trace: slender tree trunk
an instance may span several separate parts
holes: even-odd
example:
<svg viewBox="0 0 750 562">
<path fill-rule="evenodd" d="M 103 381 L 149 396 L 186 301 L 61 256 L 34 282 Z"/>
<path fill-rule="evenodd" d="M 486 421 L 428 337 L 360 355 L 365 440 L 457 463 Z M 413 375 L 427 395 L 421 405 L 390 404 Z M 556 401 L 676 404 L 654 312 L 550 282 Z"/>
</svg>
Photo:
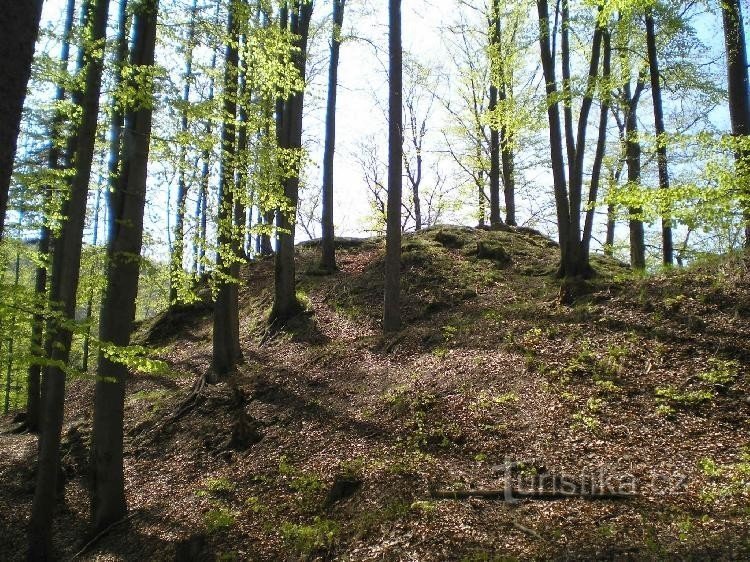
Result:
<svg viewBox="0 0 750 562">
<path fill-rule="evenodd" d="M 572 163 L 575 159 L 576 149 L 573 125 L 572 104 L 571 79 L 571 65 L 570 30 L 569 0 L 558 0 L 561 10 L 561 38 L 562 92 L 563 112 L 568 165 L 570 178 L 574 173 L 574 169 Z M 572 184 L 572 178 L 568 180 Z"/>
<path fill-rule="evenodd" d="M 506 213 L 506 224 L 513 226 L 517 226 L 515 195 L 515 155 L 512 146 L 512 139 L 507 126 L 502 126 L 499 132 L 499 140 L 501 148 L 501 159 L 504 194 Z M 499 90 L 499 99 L 501 102 L 507 100 L 507 86 L 504 82 Z"/>
<path fill-rule="evenodd" d="M 647 36 L 647 46 L 653 104 L 657 152 L 657 158 L 660 190 L 669 190 L 669 178 L 666 139 L 659 69 L 656 41 L 655 27 L 652 8 L 647 6 L 645 17 Z M 671 221 L 668 209 L 662 217 L 662 252 L 664 265 L 672 265 L 674 251 Z"/>
<path fill-rule="evenodd" d="M 38 250 L 40 257 L 46 262 L 36 268 L 35 277 L 35 295 L 38 312 L 34 314 L 30 339 L 32 356 L 42 357 L 44 353 L 43 345 L 44 333 L 44 316 L 43 309 L 47 291 L 48 264 L 51 236 L 48 217 L 44 217 L 39 236 Z M 29 367 L 27 381 L 26 427 L 31 433 L 39 430 L 41 399 L 41 364 L 34 360 Z M 65 116 L 58 112 L 53 119 L 51 130 L 51 142 L 48 154 L 48 167 L 52 170 L 60 169 L 62 156 L 60 147 L 63 141 L 60 137 Z M 70 38 L 73 26 L 75 9 L 75 0 L 67 0 L 60 58 L 60 68 L 67 72 L 70 55 Z M 49 211 L 52 199 L 52 186 L 44 186 L 44 199 L 45 213 Z M 58 83 L 54 101 L 59 102 L 64 100 L 66 93 L 64 86 Z"/>
<path fill-rule="evenodd" d="M 270 316 L 270 324 L 280 326 L 301 312 L 302 308 L 296 296 L 295 243 L 294 245 L 296 208 L 298 203 L 299 181 L 299 163 L 297 163 L 293 175 L 284 180 L 284 194 L 293 210 L 277 213 L 278 249 L 275 262 L 275 295 L 273 307 Z M 290 29 L 297 38 L 296 45 L 298 49 L 294 56 L 294 64 L 303 80 L 306 75 L 307 48 L 310 23 L 314 4 L 305 0 L 295 0 L 290 20 Z M 302 121 L 304 101 L 304 89 L 292 94 L 284 103 L 282 132 L 284 137 L 282 147 L 300 153 L 302 146 Z"/>
<path fill-rule="evenodd" d="M 121 153 L 121 169 L 115 191 L 111 194 L 107 270 L 107 288 L 104 295 L 100 317 L 100 339 L 108 345 L 128 346 L 135 316 L 140 266 L 140 260 L 133 257 L 141 255 L 147 178 L 147 170 L 152 118 L 151 103 L 127 109 Z M 123 419 L 126 378 L 128 374 L 128 365 L 110 359 L 107 354 L 100 352 L 97 373 L 92 440 L 91 517 L 93 532 L 98 533 L 122 518 L 127 510 L 124 489 L 123 453 Z M 134 9 L 134 29 L 130 65 L 144 69 L 154 66 L 158 5 L 158 0 L 142 0 Z M 146 86 L 141 82 L 130 85 L 141 89 L 148 88 L 153 96 L 153 85 Z"/>
<path fill-rule="evenodd" d="M 184 228 L 188 189 L 186 174 L 187 147 L 183 138 L 181 142 L 177 196 L 177 210 L 175 222 L 173 250 L 170 262 L 171 269 L 169 303 L 174 304 L 178 301 L 179 295 L 178 287 L 183 284 L 184 266 Z M 193 0 L 187 37 L 184 82 L 182 99 L 183 105 L 180 121 L 180 131 L 183 135 L 187 135 L 189 126 L 188 105 L 190 101 L 191 88 L 193 77 L 193 52 L 195 40 L 195 32 L 197 8 L 197 0 Z"/>
<path fill-rule="evenodd" d="M 10 408 L 10 396 L 12 385 L 12 380 L 14 353 L 14 349 L 17 315 L 15 309 L 11 316 L 10 326 L 11 324 L 10 336 L 8 339 L 7 360 L 6 381 L 5 395 L 4 412 L 7 416 Z M 20 277 L 20 252 L 17 248 L 16 253 L 14 272 L 14 288 L 18 289 Z M 19 219 L 19 228 L 23 221 L 22 216 Z"/>
<path fill-rule="evenodd" d="M 13 0 L 4 3 L 0 13 L 0 73 L 1 78 L 0 83 L 0 240 L 2 239 L 4 220 L 7 208 L 9 189 L 27 86 L 30 75 L 35 43 L 41 15 L 42 0 Z"/>
<path fill-rule="evenodd" d="M 592 40 L 592 47 L 586 89 L 583 97 L 579 114 L 576 140 L 569 139 L 569 146 L 573 147 L 574 159 L 569 163 L 570 171 L 570 187 L 569 191 L 570 201 L 571 237 L 571 247 L 569 251 L 575 255 L 575 267 L 578 275 L 589 276 L 591 272 L 584 221 L 584 231 L 581 234 L 581 221 L 583 185 L 583 169 L 589 116 L 596 90 L 599 63 L 604 32 L 604 27 L 597 23 Z M 602 132 L 600 130 L 600 142 Z"/>
<path fill-rule="evenodd" d="M 393 332 L 399 330 L 401 326 L 400 302 L 401 282 L 401 221 L 403 149 L 402 145 L 403 131 L 402 113 L 403 109 L 402 44 L 401 0 L 389 0 L 389 150 L 386 243 L 383 328 L 385 332 Z"/>
<path fill-rule="evenodd" d="M 732 128 L 732 134 L 736 137 L 746 136 L 750 134 L 750 82 L 748 78 L 748 63 L 742 13 L 740 0 L 723 0 L 722 5 L 722 10 L 725 44 L 727 56 L 728 87 L 730 116 Z M 745 247 L 750 249 L 750 191 L 747 179 L 741 184 L 745 186 L 741 201 L 745 224 Z M 746 151 L 736 151 L 737 173 L 740 177 L 747 178 L 750 168 L 750 154 Z"/>
<path fill-rule="evenodd" d="M 97 48 L 85 50 L 83 92 L 74 92 L 73 101 L 82 108 L 81 120 L 75 139 L 75 172 L 71 183 L 69 196 L 62 209 L 66 218 L 59 236 L 55 242 L 49 302 L 61 307 L 63 318 L 74 320 L 88 188 L 95 143 L 103 62 L 103 54 L 99 44 L 105 39 L 109 0 L 89 0 L 84 7 L 86 27 Z M 58 484 L 59 452 L 65 391 L 65 370 L 60 366 L 68 363 L 72 336 L 70 329 L 59 325 L 49 337 L 52 365 L 46 370 L 42 393 L 44 402 L 39 451 L 37 479 L 29 528 L 29 560 L 46 560 L 52 558 L 51 532 L 56 489 Z"/>
<path fill-rule="evenodd" d="M 614 205 L 610 204 L 607 209 L 607 225 L 604 254 L 610 257 L 614 256 L 614 246 L 616 222 L 615 217 L 615 209 Z"/>
<path fill-rule="evenodd" d="M 334 192 L 333 179 L 335 148 L 337 88 L 338 84 L 338 70 L 342 37 L 342 29 L 346 0 L 333 0 L 333 29 L 331 38 L 330 59 L 328 83 L 328 94 L 326 120 L 326 130 L 324 148 L 322 206 L 322 220 L 321 269 L 328 271 L 333 271 L 337 269 L 335 257 L 333 207 Z"/>
<path fill-rule="evenodd" d="M 238 194 L 234 179 L 236 161 L 236 125 L 239 57 L 238 53 L 239 33 L 239 22 L 237 16 L 237 0 L 231 0 L 230 5 L 228 23 L 229 42 L 226 47 L 223 98 L 223 119 L 221 139 L 222 148 L 220 166 L 219 181 L 216 270 L 218 274 L 218 290 L 213 315 L 213 347 L 212 370 L 209 381 L 214 383 L 233 372 L 241 355 L 237 322 L 239 265 L 236 253 L 235 228 L 235 205 Z"/>
<path fill-rule="evenodd" d="M 608 117 L 611 101 L 607 85 L 607 91 L 603 92 L 600 109 L 598 137 L 594 160 L 592 166 L 592 172 L 588 198 L 589 209 L 586 211 L 582 244 L 583 248 L 582 252 L 588 262 L 590 251 L 590 245 L 593 232 L 593 227 L 595 215 L 595 206 L 598 196 L 602 166 L 606 150 Z M 604 46 L 602 79 L 606 85 L 611 73 L 611 40 L 609 31 L 605 29 L 602 36 Z M 605 246 L 605 254 L 607 250 Z"/>
<path fill-rule="evenodd" d="M 88 364 L 90 353 L 90 343 L 91 327 L 90 322 L 93 314 L 94 288 L 91 287 L 87 300 L 85 318 L 87 324 L 83 344 L 83 356 L 81 369 L 83 373 L 88 373 Z M 95 252 L 98 242 L 99 216 L 101 203 L 102 187 L 101 177 L 97 188 L 94 212 L 93 230 L 92 245 Z M 96 274 L 92 267 L 89 273 L 92 276 Z"/>
<path fill-rule="evenodd" d="M 565 162 L 563 152 L 563 142 L 561 125 L 560 121 L 559 96 L 555 74 L 554 59 L 550 44 L 549 8 L 547 0 L 537 0 L 537 6 L 539 17 L 539 37 L 542 66 L 546 87 L 550 142 L 550 150 L 560 246 L 561 250 L 561 263 L 560 274 L 565 277 L 572 277 L 577 274 L 575 256 L 569 252 L 570 242 L 575 233 L 571 232 L 570 208 L 565 170 Z"/>
</svg>

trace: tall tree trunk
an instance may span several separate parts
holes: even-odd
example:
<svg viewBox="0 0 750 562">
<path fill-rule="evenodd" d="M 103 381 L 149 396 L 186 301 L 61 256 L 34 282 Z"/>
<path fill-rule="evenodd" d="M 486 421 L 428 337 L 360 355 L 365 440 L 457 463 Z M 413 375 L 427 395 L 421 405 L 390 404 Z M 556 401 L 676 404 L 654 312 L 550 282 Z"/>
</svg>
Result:
<svg viewBox="0 0 750 562">
<path fill-rule="evenodd" d="M 501 148 L 501 159 L 504 194 L 506 213 L 506 224 L 513 226 L 517 226 L 515 195 L 515 156 L 512 144 L 513 140 L 508 130 L 508 126 L 503 125 L 499 132 L 499 140 Z M 504 81 L 499 90 L 499 101 L 502 102 L 508 98 L 507 91 L 509 86 Z"/>
<path fill-rule="evenodd" d="M 571 232 L 570 208 L 565 170 L 565 162 L 563 152 L 563 142 L 561 125 L 560 121 L 559 96 L 555 74 L 554 59 L 550 44 L 551 36 L 550 32 L 549 9 L 547 0 L 537 0 L 537 7 L 539 18 L 539 37 L 542 67 L 546 86 L 548 120 L 549 122 L 550 150 L 560 246 L 561 250 L 561 262 L 560 275 L 567 277 L 576 276 L 576 257 L 569 252 L 570 241 L 575 233 Z"/>
<path fill-rule="evenodd" d="M 199 195 L 196 207 L 197 236 L 193 246 L 194 271 L 197 283 L 205 272 L 207 239 L 207 217 L 210 177 L 211 150 L 207 148 L 201 152 L 202 167 L 199 186 Z M 217 64 L 217 50 L 213 49 L 212 54 L 208 101 L 209 107 L 213 104 L 215 93 L 215 83 L 214 74 Z M 210 119 L 206 119 L 204 129 L 206 138 L 212 138 L 213 128 Z M 214 20 L 216 25 L 219 25 L 221 3 L 217 2 Z"/>
<path fill-rule="evenodd" d="M 120 173 L 115 191 L 111 194 L 107 270 L 107 284 L 100 315 L 100 339 L 108 345 L 128 347 L 135 317 L 140 265 L 140 259 L 143 235 L 143 225 L 152 117 L 151 103 L 147 101 L 143 106 L 127 108 L 122 144 Z M 125 389 L 129 366 L 113 360 L 104 352 L 100 352 L 97 372 L 92 439 L 91 520 L 94 533 L 102 531 L 125 515 L 127 509 L 124 491 L 123 450 L 123 420 Z M 134 9 L 134 29 L 130 65 L 144 70 L 154 66 L 158 7 L 158 0 L 141 0 Z M 141 80 L 130 85 L 134 88 L 148 88 L 148 93 L 153 95 L 153 84 L 144 85 Z"/>
<path fill-rule="evenodd" d="M 611 99 L 608 82 L 611 72 L 611 40 L 609 31 L 604 28 L 602 36 L 604 48 L 602 77 L 604 85 L 600 108 L 598 137 L 594 160 L 592 166 L 592 171 L 588 199 L 589 207 L 586 211 L 582 243 L 583 247 L 582 253 L 587 261 L 589 256 L 595 215 L 595 206 L 599 191 L 602 166 L 606 150 L 608 116 L 610 108 Z M 607 250 L 605 245 L 605 254 Z"/>
<path fill-rule="evenodd" d="M 63 205 L 62 216 L 66 217 L 59 236 L 55 241 L 50 289 L 50 302 L 60 307 L 64 318 L 73 321 L 80 270 L 80 260 L 89 181 L 95 143 L 103 62 L 103 54 L 100 43 L 105 39 L 109 0 L 89 0 L 84 7 L 86 28 L 91 40 L 84 55 L 84 70 L 83 91 L 74 93 L 72 101 L 82 109 L 81 120 L 75 137 L 75 169 L 68 198 Z M 52 558 L 51 531 L 59 465 L 59 452 L 65 391 L 65 371 L 62 366 L 68 364 L 72 334 L 70 329 L 63 325 L 58 327 L 49 337 L 52 363 L 46 370 L 43 385 L 43 409 L 36 485 L 29 528 L 29 560 L 46 560 Z"/>
<path fill-rule="evenodd" d="M 727 63 L 729 106 L 732 129 L 732 134 L 736 137 L 746 136 L 750 134 L 750 83 L 748 79 L 748 62 L 746 50 L 746 44 L 740 0 L 723 0 L 722 5 L 722 10 L 725 44 L 727 56 Z M 750 249 L 750 191 L 747 179 L 741 184 L 745 186 L 742 195 L 743 212 L 745 223 L 745 247 Z M 746 151 L 739 150 L 736 152 L 737 170 L 739 177 L 747 178 L 750 171 L 750 154 Z"/>
<path fill-rule="evenodd" d="M 38 252 L 44 262 L 36 268 L 34 293 L 37 303 L 37 310 L 41 311 L 46 298 L 51 234 L 49 224 L 49 218 L 45 216 L 39 233 Z M 31 433 L 39 430 L 41 399 L 41 364 L 34 360 L 29 367 L 27 379 L 27 404 L 26 427 Z M 56 112 L 51 127 L 51 142 L 48 154 L 48 166 L 50 170 L 60 169 L 62 156 L 60 147 L 64 140 L 60 136 L 65 116 L 60 112 Z M 74 22 L 75 0 L 67 0 L 60 56 L 60 68 L 67 72 L 70 55 L 70 39 Z M 43 347 L 44 329 L 44 312 L 36 312 L 33 318 L 30 342 L 32 356 L 42 357 L 44 353 Z M 45 186 L 44 191 L 45 215 L 49 210 L 52 199 L 52 186 Z M 56 86 L 55 101 L 60 103 L 65 99 L 66 91 L 61 83 Z M 63 166 L 69 165 L 64 161 Z"/>
<path fill-rule="evenodd" d="M 629 81 L 623 86 L 623 93 L 626 110 L 625 123 L 625 147 L 628 183 L 632 186 L 639 186 L 641 179 L 641 148 L 638 129 L 637 112 L 640 95 L 645 85 L 639 76 L 635 91 L 632 95 Z M 643 221 L 640 217 L 642 208 L 629 208 L 629 215 L 631 267 L 637 270 L 645 270 L 645 237 Z"/>
<path fill-rule="evenodd" d="M 589 116 L 596 90 L 599 63 L 604 32 L 604 26 L 597 23 L 593 36 L 587 83 L 580 110 L 576 138 L 569 140 L 569 146 L 573 147 L 574 159 L 569 163 L 570 173 L 570 183 L 569 194 L 570 198 L 571 244 L 570 252 L 574 254 L 577 274 L 587 276 L 591 274 L 589 262 L 588 245 L 586 240 L 585 223 L 583 235 L 581 231 L 581 221 L 583 185 L 583 169 Z M 602 134 L 606 135 L 606 128 L 603 134 L 600 129 L 600 143 Z"/>
<path fill-rule="evenodd" d="M 1 78 L 0 83 L 0 240 L 2 239 L 4 220 L 7 208 L 9 189 L 27 86 L 30 75 L 35 43 L 38 31 L 42 5 L 42 0 L 30 0 L 18 1 L 14 0 L 5 3 L 0 11 L 0 73 Z"/>
<path fill-rule="evenodd" d="M 333 207 L 334 192 L 333 179 L 335 148 L 337 88 L 338 84 L 338 70 L 342 37 L 342 29 L 346 0 L 333 0 L 333 29 L 331 38 L 326 121 L 326 129 L 324 149 L 322 201 L 322 231 L 321 254 L 321 269 L 328 271 L 333 271 L 337 269 L 335 257 Z"/>
<path fill-rule="evenodd" d="M 213 315 L 213 344 L 212 371 L 208 382 L 215 382 L 233 372 L 241 355 L 238 322 L 238 287 L 239 265 L 236 253 L 235 218 L 235 205 L 238 194 L 234 179 L 236 160 L 236 125 L 239 57 L 238 50 L 240 23 L 237 16 L 238 0 L 231 0 L 227 24 L 229 37 L 225 53 L 221 146 L 218 205 L 216 270 L 218 275 L 218 290 Z"/>
<path fill-rule="evenodd" d="M 188 189 L 186 174 L 187 147 L 184 138 L 181 142 L 177 196 L 177 208 L 174 231 L 173 252 L 170 261 L 171 268 L 169 301 L 173 305 L 178 301 L 179 295 L 178 287 L 183 284 L 184 268 L 184 228 Z M 193 54 L 195 39 L 195 34 L 197 7 L 197 0 L 193 0 L 190 16 L 186 45 L 186 55 L 184 80 L 182 100 L 183 104 L 180 119 L 180 131 L 183 135 L 187 135 L 189 126 L 188 105 L 190 101 L 191 88 L 193 77 Z"/>
<path fill-rule="evenodd" d="M 647 39 L 647 48 L 648 56 L 656 138 L 657 158 L 660 190 L 669 190 L 669 178 L 665 129 L 659 69 L 656 41 L 655 27 L 652 8 L 647 6 L 645 16 Z M 671 221 L 668 211 L 662 216 L 662 252 L 664 265 L 672 265 L 674 250 Z"/>
<path fill-rule="evenodd" d="M 294 245 L 296 208 L 298 203 L 299 181 L 300 168 L 298 163 L 293 173 L 283 181 L 284 187 L 284 194 L 292 210 L 277 213 L 278 248 L 275 263 L 275 298 L 269 321 L 273 325 L 280 326 L 301 312 L 302 308 L 296 296 L 295 243 Z M 304 79 L 306 75 L 307 47 L 313 5 L 310 0 L 295 0 L 289 24 L 291 31 L 296 37 L 297 50 L 294 55 L 294 63 L 300 76 Z M 284 102 L 282 133 L 284 137 L 281 147 L 297 152 L 301 152 L 302 144 L 302 121 L 304 101 L 304 89 L 293 94 Z"/>
<path fill-rule="evenodd" d="M 402 144 L 403 132 L 402 101 L 403 89 L 401 0 L 389 0 L 389 146 L 386 242 L 383 328 L 385 332 L 393 332 L 399 330 L 401 326 L 400 300 L 401 284 L 401 221 L 403 148 Z"/>
<path fill-rule="evenodd" d="M 490 125 L 490 169 L 489 173 L 490 203 L 490 227 L 495 228 L 500 226 L 502 222 L 500 215 L 500 186 L 501 164 L 500 132 L 496 126 Z M 499 56 L 495 51 L 500 49 L 500 14 L 497 0 L 493 0 L 490 17 L 489 26 L 490 49 L 491 55 L 490 72 L 489 104 L 488 109 L 491 114 L 497 110 L 499 97 L 498 84 L 501 80 L 500 75 L 499 62 L 495 59 Z"/>
</svg>

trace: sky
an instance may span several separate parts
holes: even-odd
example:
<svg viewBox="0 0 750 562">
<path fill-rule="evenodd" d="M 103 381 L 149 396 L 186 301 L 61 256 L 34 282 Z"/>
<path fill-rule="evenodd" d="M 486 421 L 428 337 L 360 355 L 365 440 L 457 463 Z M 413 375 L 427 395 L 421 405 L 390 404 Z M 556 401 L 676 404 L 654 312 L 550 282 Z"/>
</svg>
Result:
<svg viewBox="0 0 750 562">
<path fill-rule="evenodd" d="M 358 160 L 372 151 L 372 146 L 363 146 L 363 142 L 373 138 L 382 161 L 386 157 L 387 128 L 384 107 L 387 91 L 387 1 L 349 0 L 343 32 L 347 38 L 341 50 L 337 115 L 337 148 L 334 180 L 335 188 L 335 219 L 337 236 L 367 236 L 371 207 Z M 455 76 L 450 73 L 452 63 L 445 47 L 445 27 L 457 19 L 458 0 L 406 0 L 403 4 L 403 39 L 405 51 L 424 64 L 441 68 L 443 76 L 435 85 L 441 97 L 449 98 Z M 328 36 L 325 32 L 313 45 L 313 70 L 306 95 L 305 138 L 312 159 L 306 175 L 308 185 L 303 193 L 306 201 L 320 187 L 327 73 Z M 171 174 L 157 171 L 158 162 L 152 165 L 146 225 L 155 244 L 151 251 L 157 256 L 166 255 L 172 221 L 166 210 L 173 210 L 174 182 L 165 190 L 163 178 Z M 425 183 L 434 182 L 436 167 L 446 167 L 445 157 L 438 158 L 442 145 L 442 130 L 448 123 L 448 114 L 436 102 L 426 143 L 426 152 L 435 152 L 428 160 Z M 551 192 L 547 166 L 537 166 L 523 172 L 533 192 L 521 198 L 520 217 L 522 221 L 532 220 L 538 211 L 533 205 Z M 699 30 L 715 50 L 721 50 L 719 21 L 706 20 Z M 46 0 L 42 25 L 49 25 L 61 19 L 65 0 Z M 475 224 L 476 220 L 465 211 L 446 216 L 444 221 Z M 315 20 L 329 19 L 328 2 L 316 1 Z M 718 111 L 713 120 L 726 127 L 726 115 Z M 109 19 L 114 20 L 118 4 L 113 0 Z M 298 227 L 297 239 L 307 238 L 305 230 Z M 56 45 L 42 44 L 41 48 L 57 52 Z M 542 223 L 534 225 L 548 231 L 552 226 Z M 451 176 L 456 170 L 446 169 L 442 173 Z M 319 225 L 312 234 L 319 235 Z M 99 240 L 105 237 L 101 230 Z"/>
</svg>

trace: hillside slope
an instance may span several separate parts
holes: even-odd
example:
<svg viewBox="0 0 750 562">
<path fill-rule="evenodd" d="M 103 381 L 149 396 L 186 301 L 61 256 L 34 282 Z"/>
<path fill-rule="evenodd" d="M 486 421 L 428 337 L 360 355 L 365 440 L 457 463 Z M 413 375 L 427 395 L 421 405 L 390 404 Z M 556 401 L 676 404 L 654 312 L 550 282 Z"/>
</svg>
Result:
<svg viewBox="0 0 750 562">
<path fill-rule="evenodd" d="M 299 248 L 300 293 L 309 311 L 277 334 L 268 334 L 264 320 L 271 303 L 273 262 L 252 262 L 243 271 L 241 329 L 245 361 L 236 377 L 186 402 L 192 383 L 210 364 L 210 307 L 201 304 L 163 315 L 140 329 L 139 337 L 171 365 L 175 375 L 133 377 L 128 389 L 126 443 L 127 494 L 132 517 L 86 550 L 78 560 L 291 560 L 302 559 L 391 560 L 634 559 L 736 559 L 750 556 L 750 405 L 749 400 L 750 277 L 743 264 L 734 258 L 642 280 L 611 259 L 595 259 L 600 276 L 589 284 L 590 295 L 571 307 L 558 306 L 557 246 L 537 233 L 521 230 L 495 232 L 443 226 L 404 237 L 404 331 L 383 339 L 378 328 L 382 297 L 383 241 L 371 239 L 339 250 L 340 273 L 329 277 L 314 275 L 315 247 Z M 86 523 L 86 446 L 91 417 L 92 381 L 70 382 L 63 463 L 69 480 L 57 520 L 57 542 L 66 560 L 78 551 Z M 25 521 L 30 508 L 35 437 L 3 435 L 0 456 L 0 522 L 3 559 L 23 559 Z M 557 499 L 508 502 L 473 498 L 435 499 L 433 488 L 461 491 L 501 489 L 506 472 L 516 488 L 563 489 L 581 495 L 605 488 L 636 492 L 626 500 Z"/>
</svg>

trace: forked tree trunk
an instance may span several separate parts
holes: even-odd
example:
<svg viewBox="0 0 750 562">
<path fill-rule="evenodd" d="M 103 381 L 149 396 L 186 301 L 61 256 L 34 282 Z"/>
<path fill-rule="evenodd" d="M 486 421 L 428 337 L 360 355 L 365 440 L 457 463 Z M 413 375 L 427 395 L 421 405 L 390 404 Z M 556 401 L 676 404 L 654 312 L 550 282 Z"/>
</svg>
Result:
<svg viewBox="0 0 750 562">
<path fill-rule="evenodd" d="M 655 26 L 652 7 L 647 7 L 645 17 L 647 37 L 647 47 L 654 116 L 659 183 L 660 190 L 669 190 L 669 177 L 665 129 L 659 69 L 656 42 Z M 672 265 L 674 251 L 671 220 L 668 210 L 662 217 L 662 257 L 664 265 Z"/>
<path fill-rule="evenodd" d="M 238 315 L 238 288 L 239 266 L 235 238 L 235 208 L 238 195 L 235 183 L 236 151 L 236 125 L 239 58 L 238 54 L 239 28 L 240 23 L 237 17 L 237 0 L 231 0 L 230 5 L 228 23 L 229 42 L 226 46 L 223 99 L 223 119 L 221 139 L 221 155 L 219 179 L 216 270 L 218 275 L 218 290 L 213 315 L 213 344 L 212 371 L 208 382 L 215 382 L 233 372 L 241 355 L 239 340 Z"/>
<path fill-rule="evenodd" d="M 611 72 L 611 40 L 609 31 L 605 29 L 602 36 L 603 44 L 603 62 L 602 79 L 605 85 L 600 102 L 600 108 L 598 138 L 593 164 L 588 199 L 589 207 L 586 211 L 583 236 L 583 253 L 587 260 L 590 253 L 590 245 L 592 237 L 595 214 L 595 207 L 599 191 L 602 166 L 606 150 L 608 118 L 611 101 L 608 82 Z M 605 254 L 607 249 L 605 245 Z"/>
<path fill-rule="evenodd" d="M 14 0 L 3 3 L 0 13 L 0 67 L 0 151 L 0 240 L 2 239 L 4 220 L 7 208 L 9 190 L 27 85 L 30 77 L 33 54 L 41 16 L 42 0 Z"/>
<path fill-rule="evenodd" d="M 50 289 L 50 302 L 60 307 L 64 319 L 74 320 L 88 188 L 95 143 L 103 62 L 103 52 L 97 47 L 86 52 L 83 58 L 83 91 L 73 93 L 73 102 L 82 109 L 81 119 L 75 138 L 75 170 L 67 200 L 63 205 L 62 214 L 66 219 L 55 242 Z M 58 486 L 59 452 L 65 391 L 65 371 L 62 366 L 68 364 L 72 334 L 70 329 L 64 325 L 57 327 L 49 337 L 52 364 L 46 369 L 42 392 L 43 409 L 36 485 L 29 528 L 29 560 L 46 560 L 52 557 L 51 533 L 56 491 Z M 105 39 L 109 0 L 89 0 L 84 7 L 85 21 L 92 42 L 98 44 Z"/>
<path fill-rule="evenodd" d="M 389 146 L 386 242 L 383 325 L 384 333 L 398 331 L 401 326 L 400 302 L 401 282 L 401 224 L 403 151 L 402 142 L 403 131 L 402 102 L 403 84 L 402 75 L 401 0 L 389 0 Z"/>
<path fill-rule="evenodd" d="M 151 103 L 141 107 L 128 108 L 126 115 L 122 143 L 120 172 L 116 188 L 110 198 L 110 228 L 107 252 L 107 284 L 100 313 L 100 339 L 107 345 L 128 346 L 135 316 L 140 266 L 140 259 L 143 235 L 143 226 L 152 117 Z M 113 360 L 104 352 L 100 352 L 96 379 L 91 458 L 91 522 L 94 533 L 100 532 L 123 517 L 127 510 L 124 488 L 123 453 L 123 421 L 125 390 L 128 366 Z M 153 68 L 156 39 L 158 0 L 144 0 L 137 4 L 134 13 L 134 29 L 130 62 L 133 67 Z M 150 89 L 153 96 L 153 85 L 145 86 L 141 81 L 130 86 Z"/>
<path fill-rule="evenodd" d="M 336 111 L 338 76 L 338 70 L 342 37 L 342 29 L 346 0 L 333 0 L 333 28 L 331 40 L 326 121 L 326 129 L 324 149 L 322 201 L 322 231 L 321 254 L 321 269 L 328 271 L 333 271 L 337 269 L 335 256 L 333 208 L 334 190 L 334 168 L 336 121 Z"/>
</svg>

